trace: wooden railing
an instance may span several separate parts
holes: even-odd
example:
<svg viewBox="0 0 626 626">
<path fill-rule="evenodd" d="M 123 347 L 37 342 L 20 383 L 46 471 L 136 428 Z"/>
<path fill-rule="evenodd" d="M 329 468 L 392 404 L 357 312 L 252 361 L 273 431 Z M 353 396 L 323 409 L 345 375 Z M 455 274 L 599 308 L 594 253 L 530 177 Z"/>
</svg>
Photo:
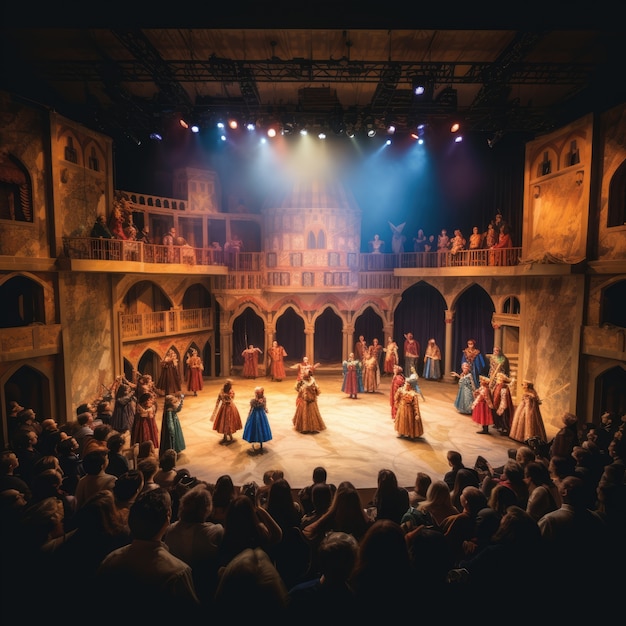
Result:
<svg viewBox="0 0 626 626">
<path fill-rule="evenodd" d="M 208 307 L 198 309 L 188 309 L 126 314 L 120 314 L 120 324 L 122 340 L 126 340 L 208 330 L 213 330 L 212 310 Z"/>
<path fill-rule="evenodd" d="M 435 268 L 509 266 L 517 265 L 521 256 L 521 248 L 464 250 L 454 254 L 450 252 L 416 252 L 393 254 L 330 252 L 326 250 L 307 251 L 303 253 L 267 252 L 226 252 L 212 248 L 196 248 L 189 246 L 150 244 L 129 240 L 65 237 L 63 241 L 64 254 L 71 259 L 136 261 L 150 263 L 174 263 L 192 265 L 225 265 L 233 271 L 251 273 L 267 271 L 276 273 L 285 272 L 287 267 L 292 271 L 326 271 L 345 272 L 345 268 L 362 272 L 392 272 L 397 268 Z"/>
</svg>

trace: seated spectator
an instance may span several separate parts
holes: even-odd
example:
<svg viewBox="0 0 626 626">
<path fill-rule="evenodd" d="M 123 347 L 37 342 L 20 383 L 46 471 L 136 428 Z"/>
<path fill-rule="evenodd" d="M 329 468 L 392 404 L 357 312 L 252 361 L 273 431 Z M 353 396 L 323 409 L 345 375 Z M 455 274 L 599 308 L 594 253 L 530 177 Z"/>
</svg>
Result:
<svg viewBox="0 0 626 626">
<path fill-rule="evenodd" d="M 158 484 L 161 487 L 170 491 L 173 487 L 176 476 L 176 470 L 177 452 L 173 449 L 167 449 L 162 452 L 159 461 L 159 468 L 154 477 L 154 482 Z"/>
<path fill-rule="evenodd" d="M 108 462 L 106 473 L 119 477 L 130 469 L 129 461 L 126 455 L 122 453 L 127 439 L 123 433 L 114 432 L 106 439 Z"/>
<path fill-rule="evenodd" d="M 83 461 L 83 467 L 85 474 L 78 482 L 75 494 L 79 508 L 88 500 L 90 496 L 101 490 L 111 489 L 115 486 L 116 477 L 105 472 L 108 462 L 107 452 L 103 451 L 94 451 L 86 455 Z"/>
</svg>

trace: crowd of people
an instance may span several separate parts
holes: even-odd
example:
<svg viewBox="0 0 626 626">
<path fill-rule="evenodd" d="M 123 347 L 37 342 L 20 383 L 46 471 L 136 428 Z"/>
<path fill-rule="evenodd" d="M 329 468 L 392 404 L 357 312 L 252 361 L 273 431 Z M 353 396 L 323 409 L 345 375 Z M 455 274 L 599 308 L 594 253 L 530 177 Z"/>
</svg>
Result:
<svg viewBox="0 0 626 626">
<path fill-rule="evenodd" d="M 97 416 L 107 414 L 90 405 L 78 407 L 76 420 L 61 426 L 13 402 L 11 442 L 0 458 L 0 497 L 4 567 L 1 587 L 5 604 L 27 608 L 30 619 L 42 618 L 61 597 L 72 615 L 91 614 L 96 622 L 112 619 L 108 612 L 94 609 L 113 593 L 118 594 L 120 619 L 235 619 L 232 611 L 261 610 L 271 622 L 317 624 L 322 620 L 402 617 L 415 596 L 433 601 L 462 600 L 471 617 L 510 605 L 511 598 L 533 590 L 560 605 L 559 594 L 580 585 L 587 592 L 578 598 L 571 595 L 566 603 L 585 604 L 600 591 L 615 591 L 611 563 L 618 565 L 626 547 L 625 421 L 605 412 L 599 425 L 587 424 L 583 430 L 575 415 L 567 413 L 549 449 L 542 452 L 524 444 L 511 448 L 505 465 L 494 468 L 483 456 L 467 466 L 457 450 L 447 451 L 448 470 L 441 476 L 418 471 L 414 486 L 400 486 L 393 470 L 381 467 L 373 497 L 366 503 L 354 485 L 338 476 L 331 483 L 323 466 L 313 468 L 312 483 L 297 491 L 279 468 L 237 487 L 227 472 L 212 483 L 177 465 L 185 441 L 175 421 L 184 397 L 167 396 L 163 418 L 173 422 L 155 446 L 147 447 L 133 468 L 125 455 L 125 435 Z M 271 438 L 263 387 L 256 387 L 244 429 L 244 439 L 260 445 Z M 398 392 L 395 422 L 411 421 L 412 436 L 421 436 L 413 405 L 417 393 L 407 378 Z M 220 393 L 214 423 L 242 422 L 232 415 L 232 381 L 227 381 Z M 323 428 L 304 408 L 301 418 L 308 429 Z M 300 388 L 311 384 L 311 370 L 303 372 Z M 230 426 L 215 426 L 227 439 Z M 298 407 L 312 402 L 298 395 Z M 482 387 L 489 390 L 489 379 L 483 376 Z"/>
</svg>

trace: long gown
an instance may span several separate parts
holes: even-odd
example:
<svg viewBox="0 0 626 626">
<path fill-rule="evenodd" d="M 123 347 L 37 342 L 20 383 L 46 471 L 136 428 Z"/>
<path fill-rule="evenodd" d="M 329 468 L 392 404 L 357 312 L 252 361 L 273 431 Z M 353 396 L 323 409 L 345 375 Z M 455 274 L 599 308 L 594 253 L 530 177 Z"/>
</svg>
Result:
<svg viewBox="0 0 626 626">
<path fill-rule="evenodd" d="M 398 347 L 396 342 L 392 341 L 393 342 L 388 342 L 387 346 L 384 350 L 385 355 L 384 360 L 384 370 L 385 374 L 393 375 L 393 369 L 395 365 L 399 365 L 399 360 Z"/>
<path fill-rule="evenodd" d="M 142 443 L 144 441 L 151 441 L 157 449 L 160 442 L 158 427 L 156 423 L 154 406 L 148 407 L 138 404 L 136 410 L 131 437 L 131 445 Z"/>
<path fill-rule="evenodd" d="M 247 348 L 242 352 L 243 360 L 243 368 L 242 373 L 243 377 L 253 379 L 257 378 L 259 374 L 258 367 L 258 363 L 259 355 L 262 351 L 258 348 L 254 347 L 255 348 Z"/>
<path fill-rule="evenodd" d="M 255 396 L 250 402 L 250 410 L 244 428 L 242 439 L 250 443 L 263 443 L 272 439 L 272 434 L 267 415 L 267 404 L 265 396 L 259 397 Z"/>
<path fill-rule="evenodd" d="M 343 371 L 343 378 L 341 391 L 356 399 L 358 393 L 364 391 L 362 378 L 361 363 L 357 360 L 353 359 L 343 361 L 342 367 Z"/>
<path fill-rule="evenodd" d="M 510 431 L 512 419 L 514 414 L 514 407 L 511 393 L 509 385 L 505 383 L 498 383 L 494 389 L 493 394 L 493 400 L 494 404 L 493 417 L 494 423 L 497 429 L 506 435 Z"/>
<path fill-rule="evenodd" d="M 423 378 L 431 380 L 440 380 L 442 375 L 441 366 L 441 353 L 440 349 L 436 344 L 434 345 L 428 344 L 426 348 L 423 374 Z"/>
<path fill-rule="evenodd" d="M 327 429 L 319 411 L 317 401 L 320 391 L 315 381 L 312 378 L 308 381 L 305 380 L 298 383 L 298 400 L 296 406 L 296 411 L 293 419 L 294 429 L 302 433 L 317 432 Z"/>
<path fill-rule="evenodd" d="M 363 362 L 363 387 L 365 392 L 370 393 L 376 392 L 379 386 L 380 378 L 380 374 L 378 368 L 378 362 L 376 356 L 370 355 L 365 358 Z"/>
<path fill-rule="evenodd" d="M 466 374 L 462 374 L 459 379 L 458 384 L 458 391 L 454 403 L 454 405 L 458 412 L 467 415 L 471 415 L 472 411 L 472 404 L 474 400 L 473 391 L 474 393 L 475 387 L 471 371 Z"/>
<path fill-rule="evenodd" d="M 273 381 L 281 382 L 286 376 L 284 364 L 284 358 L 288 355 L 282 346 L 278 345 L 279 346 L 272 346 L 269 350 L 271 377 Z"/>
<path fill-rule="evenodd" d="M 395 420 L 397 409 L 395 399 L 397 391 L 404 386 L 405 382 L 405 376 L 401 373 L 396 373 L 393 377 L 391 382 L 390 395 L 391 417 Z"/>
<path fill-rule="evenodd" d="M 178 367 L 176 362 L 167 357 L 161 362 L 161 372 L 156 387 L 162 395 L 178 394 L 181 390 L 181 382 Z"/>
<path fill-rule="evenodd" d="M 510 438 L 519 442 L 526 442 L 529 438 L 536 437 L 547 443 L 547 438 L 545 428 L 539 406 L 541 402 L 535 390 L 533 389 L 526 389 L 523 394 L 521 400 L 514 413 L 509 435 Z"/>
<path fill-rule="evenodd" d="M 478 388 L 480 384 L 480 376 L 485 374 L 485 372 L 487 365 L 483 354 L 476 348 L 473 349 L 467 348 L 463 350 L 461 364 L 466 362 L 469 363 L 475 387 Z"/>
<path fill-rule="evenodd" d="M 492 413 L 493 403 L 492 396 L 488 384 L 481 384 L 474 399 L 472 406 L 472 420 L 482 426 L 488 426 L 493 424 L 493 417 Z"/>
<path fill-rule="evenodd" d="M 136 410 L 136 398 L 135 393 L 131 387 L 123 383 L 121 387 L 117 391 L 114 403 L 114 407 L 111 415 L 110 424 L 113 429 L 121 433 L 128 431 L 132 433 Z"/>
<path fill-rule="evenodd" d="M 243 426 L 238 409 L 234 403 L 235 392 L 231 388 L 230 392 L 220 391 L 216 404 L 212 418 L 213 423 L 213 429 L 224 435 L 231 435 L 242 428 Z"/>
<path fill-rule="evenodd" d="M 188 358 L 187 363 L 188 367 L 187 390 L 194 393 L 203 389 L 203 366 L 201 358 L 197 355 L 195 355 Z"/>
<path fill-rule="evenodd" d="M 182 452 L 186 446 L 178 414 L 183 406 L 183 400 L 181 397 L 180 401 L 176 407 L 166 406 L 163 413 L 161 428 L 160 447 L 161 451 L 168 449 L 173 449 L 178 453 Z"/>
<path fill-rule="evenodd" d="M 400 437 L 406 437 L 413 439 L 421 437 L 424 433 L 423 425 L 419 405 L 418 394 L 412 389 L 408 390 L 404 387 L 399 389 L 396 393 L 395 401 L 396 405 L 396 416 L 394 422 L 394 427 Z"/>
</svg>

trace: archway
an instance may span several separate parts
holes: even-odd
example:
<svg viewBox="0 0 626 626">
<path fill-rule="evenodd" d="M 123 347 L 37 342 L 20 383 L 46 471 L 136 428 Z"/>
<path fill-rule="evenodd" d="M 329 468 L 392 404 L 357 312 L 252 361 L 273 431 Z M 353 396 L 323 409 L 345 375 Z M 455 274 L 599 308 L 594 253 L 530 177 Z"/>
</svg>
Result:
<svg viewBox="0 0 626 626">
<path fill-rule="evenodd" d="M 304 331 L 304 321 L 295 311 L 292 307 L 288 307 L 278 319 L 276 323 L 276 337 L 280 345 L 284 347 L 288 356 L 288 360 L 299 361 L 305 356 L 306 347 L 306 343 Z"/>
<path fill-rule="evenodd" d="M 385 343 L 383 329 L 383 322 L 381 318 L 374 310 L 371 306 L 365 309 L 355 320 L 355 330 L 354 334 L 355 340 L 360 336 L 363 335 L 368 345 L 371 345 L 373 339 L 377 338 L 382 346 Z"/>
<path fill-rule="evenodd" d="M 341 319 L 331 307 L 327 307 L 323 312 L 316 320 L 314 334 L 315 339 L 314 344 L 314 362 L 325 363 L 341 363 L 342 357 L 342 334 L 343 324 Z"/>
<path fill-rule="evenodd" d="M 403 347 L 405 339 L 405 333 L 411 332 L 420 345 L 420 357 L 418 361 L 418 374 L 422 376 L 423 366 L 423 354 L 429 339 L 434 338 L 439 346 L 443 356 L 445 352 L 445 312 L 447 308 L 446 302 L 438 290 L 425 282 L 421 281 L 407 289 L 402 295 L 402 299 L 394 313 L 394 339 L 399 346 L 401 364 L 403 361 Z M 442 363 L 442 368 L 446 368 L 448 364 Z"/>
<path fill-rule="evenodd" d="M 242 352 L 251 344 L 261 349 L 265 356 L 264 333 L 264 326 L 262 318 L 250 307 L 246 307 L 242 313 L 234 320 L 233 327 L 232 340 L 233 344 L 232 348 L 233 352 L 232 361 L 234 366 L 243 366 L 243 361 Z M 261 362 L 263 357 L 258 360 Z"/>
<path fill-rule="evenodd" d="M 0 328 L 6 328 L 24 326 L 34 323 L 45 323 L 44 293 L 41 285 L 24 276 L 15 276 L 0 285 L 0 301 L 2 305 L 0 309 Z"/>
<path fill-rule="evenodd" d="M 621 416 L 626 414 L 626 394 L 624 391 L 626 388 L 626 370 L 621 367 L 614 367 L 602 373 L 595 381 L 594 406 L 593 416 L 598 416 L 607 411 L 617 416 Z"/>
<path fill-rule="evenodd" d="M 155 383 L 158 379 L 160 372 L 160 362 L 161 360 L 158 354 L 152 349 L 147 349 L 140 358 L 138 364 L 137 369 L 140 374 L 150 375 Z"/>
</svg>

